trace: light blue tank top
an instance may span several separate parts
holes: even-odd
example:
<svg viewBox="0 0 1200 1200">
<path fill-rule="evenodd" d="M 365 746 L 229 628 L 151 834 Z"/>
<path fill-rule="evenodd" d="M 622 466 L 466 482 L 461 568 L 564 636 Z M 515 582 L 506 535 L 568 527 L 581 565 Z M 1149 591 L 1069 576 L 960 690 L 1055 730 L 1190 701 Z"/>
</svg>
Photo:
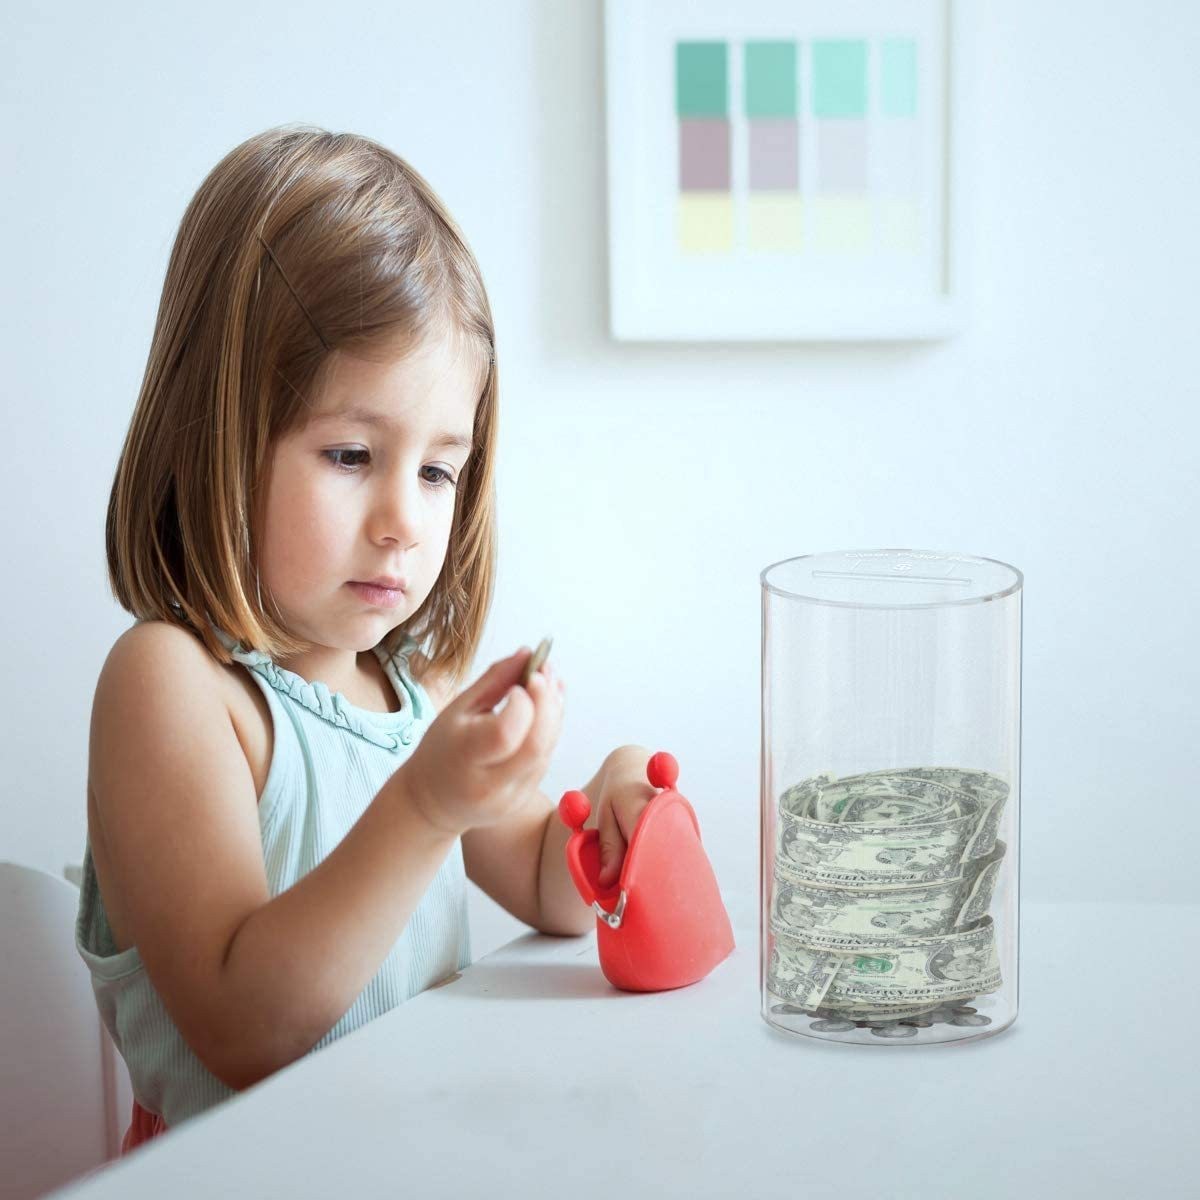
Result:
<svg viewBox="0 0 1200 1200">
<path fill-rule="evenodd" d="M 379 645 L 374 651 L 400 699 L 401 712 L 377 713 L 352 706 L 343 695 L 279 667 L 264 653 L 244 649 L 220 630 L 214 631 L 236 661 L 244 665 L 267 699 L 274 727 L 273 754 L 258 813 L 266 874 L 272 898 L 287 889 L 324 859 L 351 829 L 387 779 L 409 755 L 436 715 L 425 689 L 411 677 L 408 660 L 417 643 L 407 635 L 390 657 Z M 135 1099 L 172 1128 L 235 1093 L 208 1071 L 184 1041 L 148 977 L 136 946 L 117 953 L 97 884 L 89 842 L 85 843 L 82 884 L 75 936 L 77 949 L 89 969 L 100 1014 L 128 1067 Z M 313 1053 L 471 963 L 465 869 L 460 838 L 453 846 L 379 970 L 343 1016 L 308 1053 Z"/>
</svg>

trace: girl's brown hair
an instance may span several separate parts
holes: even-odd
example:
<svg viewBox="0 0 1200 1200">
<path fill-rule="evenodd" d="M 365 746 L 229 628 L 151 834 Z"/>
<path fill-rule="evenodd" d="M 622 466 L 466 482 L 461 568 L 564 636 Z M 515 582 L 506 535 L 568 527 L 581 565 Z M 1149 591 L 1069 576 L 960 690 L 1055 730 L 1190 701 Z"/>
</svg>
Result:
<svg viewBox="0 0 1200 1200">
<path fill-rule="evenodd" d="M 115 473 L 107 514 L 106 543 L 110 585 L 120 605 L 139 619 L 159 619 L 191 628 L 221 663 L 232 661 L 208 624 L 278 660 L 306 651 L 310 644 L 289 634 L 275 603 L 261 594 L 255 564 L 255 519 L 272 441 L 307 421 L 337 351 L 374 361 L 389 361 L 419 344 L 426 334 L 450 333 L 479 354 L 481 379 L 471 451 L 456 493 L 454 519 L 443 569 L 425 603 L 391 637 L 411 634 L 424 649 L 413 671 L 436 670 L 460 685 L 474 658 L 493 595 L 495 566 L 494 460 L 498 398 L 492 315 L 479 268 L 461 233 L 429 184 L 400 157 L 367 137 L 290 123 L 253 136 L 226 155 L 204 180 L 184 214 L 169 260 L 143 383 Z"/>
</svg>

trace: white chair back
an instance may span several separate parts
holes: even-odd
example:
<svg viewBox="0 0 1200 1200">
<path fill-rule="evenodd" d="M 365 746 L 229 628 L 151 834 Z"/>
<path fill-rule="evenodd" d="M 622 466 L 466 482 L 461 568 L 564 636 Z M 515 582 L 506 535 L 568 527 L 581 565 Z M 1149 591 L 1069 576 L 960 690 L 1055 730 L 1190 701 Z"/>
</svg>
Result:
<svg viewBox="0 0 1200 1200">
<path fill-rule="evenodd" d="M 87 968 L 74 946 L 74 929 L 79 897 L 78 887 L 45 871 L 9 862 L 0 863 L 0 1067 L 0 1200 L 31 1200 L 117 1157 L 132 1101 L 126 1072 L 99 1017 Z"/>
</svg>

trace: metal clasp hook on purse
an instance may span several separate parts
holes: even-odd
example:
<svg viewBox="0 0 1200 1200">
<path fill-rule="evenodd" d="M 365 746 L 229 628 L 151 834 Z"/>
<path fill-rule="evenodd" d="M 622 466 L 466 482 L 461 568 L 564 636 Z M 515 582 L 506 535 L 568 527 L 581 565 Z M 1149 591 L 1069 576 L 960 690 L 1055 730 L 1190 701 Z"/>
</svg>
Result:
<svg viewBox="0 0 1200 1200">
<path fill-rule="evenodd" d="M 600 918 L 606 922 L 611 928 L 616 929 L 620 927 L 626 904 L 626 892 L 622 888 L 616 907 L 612 913 L 607 912 L 603 909 L 598 901 L 593 901 L 592 907 Z"/>
</svg>

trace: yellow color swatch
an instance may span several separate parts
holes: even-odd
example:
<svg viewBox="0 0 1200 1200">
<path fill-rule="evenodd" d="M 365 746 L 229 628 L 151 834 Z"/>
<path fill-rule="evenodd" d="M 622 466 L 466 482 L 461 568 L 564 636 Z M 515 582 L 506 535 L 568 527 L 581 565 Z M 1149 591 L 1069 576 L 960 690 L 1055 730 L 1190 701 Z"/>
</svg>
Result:
<svg viewBox="0 0 1200 1200">
<path fill-rule="evenodd" d="M 812 201 L 812 244 L 819 250 L 853 253 L 871 249 L 871 215 L 869 199 L 863 196 L 849 195 L 815 196 Z"/>
<path fill-rule="evenodd" d="M 678 199 L 677 220 L 678 241 L 680 250 L 685 253 L 730 252 L 733 246 L 733 200 L 728 192 L 711 192 L 693 191 L 680 194 Z"/>
<path fill-rule="evenodd" d="M 795 251 L 801 249 L 801 199 L 795 194 L 768 193 L 748 196 L 748 240 L 750 249 L 756 251 Z"/>
</svg>

